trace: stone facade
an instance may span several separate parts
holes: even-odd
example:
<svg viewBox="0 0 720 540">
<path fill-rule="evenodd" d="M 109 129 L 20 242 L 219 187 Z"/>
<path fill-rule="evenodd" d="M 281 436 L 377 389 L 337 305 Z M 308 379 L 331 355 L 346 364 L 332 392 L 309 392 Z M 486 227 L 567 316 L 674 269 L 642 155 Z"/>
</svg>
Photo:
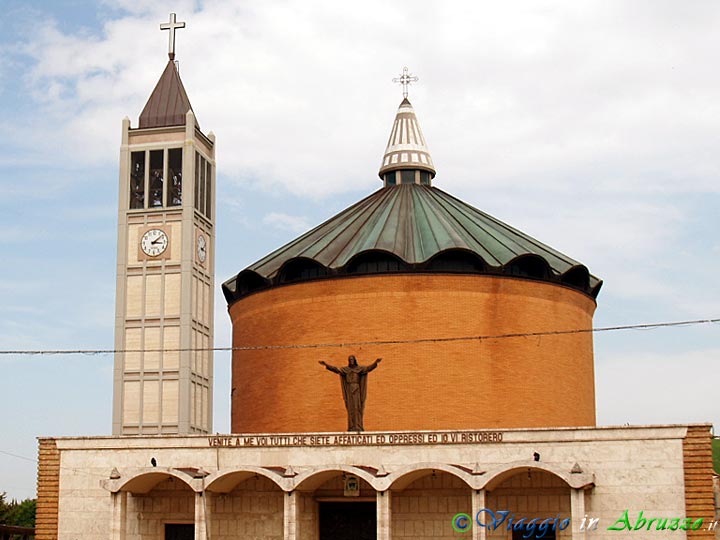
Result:
<svg viewBox="0 0 720 540">
<path fill-rule="evenodd" d="M 482 437 L 482 432 L 366 433 L 355 439 L 345 433 L 262 435 L 58 438 L 41 440 L 41 485 L 59 485 L 58 528 L 54 537 L 49 520 L 37 529 L 39 536 L 61 540 L 108 538 L 115 540 L 163 540 L 165 523 L 195 523 L 195 539 L 250 537 L 265 540 L 316 540 L 318 536 L 318 507 L 325 501 L 376 501 L 378 539 L 511 538 L 505 528 L 489 531 L 476 526 L 459 533 L 452 528 L 452 518 L 461 512 L 474 517 L 480 509 L 509 510 L 518 518 L 570 518 L 570 525 L 557 533 L 557 538 L 622 538 L 628 533 L 608 530 L 626 509 L 634 525 L 640 510 L 645 517 L 704 519 L 703 530 L 673 532 L 673 538 L 714 538 L 714 532 L 705 530 L 714 515 L 711 468 L 688 468 L 688 444 L 702 453 L 710 444 L 710 425 L 603 428 L 512 429 Z M 355 476 L 360 486 L 357 498 L 346 497 L 343 481 Z M 583 517 L 599 518 L 598 530 L 580 531 Z M 47 452 L 56 444 L 60 465 L 54 469 Z M 57 482 L 51 481 L 52 471 L 57 471 Z"/>
</svg>

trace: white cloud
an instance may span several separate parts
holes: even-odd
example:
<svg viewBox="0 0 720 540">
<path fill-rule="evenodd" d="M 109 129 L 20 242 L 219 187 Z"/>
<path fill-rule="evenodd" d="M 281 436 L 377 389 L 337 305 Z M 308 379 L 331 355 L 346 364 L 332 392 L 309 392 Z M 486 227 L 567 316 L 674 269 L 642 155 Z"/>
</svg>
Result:
<svg viewBox="0 0 720 540">
<path fill-rule="evenodd" d="M 301 233 L 309 230 L 311 226 L 304 217 L 290 215 L 277 212 L 272 212 L 263 217 L 263 224 L 269 225 L 278 229 L 288 231 L 295 233 Z"/>
<path fill-rule="evenodd" d="M 707 349 L 676 353 L 644 353 L 617 355 L 609 355 L 596 363 L 596 377 L 598 412 L 598 423 L 603 425 L 711 422 L 720 427 L 720 411 L 717 400 L 717 378 L 720 349 Z"/>
<path fill-rule="evenodd" d="M 258 176 L 266 186 L 278 186 L 301 195 L 331 194 L 368 185 L 375 175 L 399 96 L 389 80 L 407 63 L 422 80 L 411 92 L 440 171 L 449 184 L 478 191 L 503 184 L 540 185 L 548 191 L 588 186 L 616 192 L 718 190 L 719 165 L 708 157 L 720 141 L 716 127 L 720 106 L 715 97 L 720 77 L 712 68 L 720 40 L 714 31 L 718 7 L 701 2 L 689 16 L 683 8 L 618 2 L 584 2 L 582 10 L 561 2 L 522 3 L 518 5 L 463 3 L 463 9 L 449 9 L 428 1 L 413 3 L 413 10 L 372 0 L 348 10 L 346 4 L 319 0 L 254 4 L 209 2 L 197 9 L 192 1 L 173 8 L 189 26 L 178 33 L 178 53 L 183 78 L 203 127 L 219 134 L 219 161 L 224 172 L 242 183 Z M 132 13 L 106 23 L 102 36 L 64 35 L 50 23 L 32 37 L 24 49 L 38 61 L 28 79 L 29 88 L 58 125 L 58 147 L 76 159 L 116 159 L 119 119 L 126 114 L 135 120 L 162 69 L 166 40 L 156 27 L 167 15 L 167 3 L 119 3 Z M 683 17 L 683 25 L 669 24 L 667 18 Z"/>
</svg>

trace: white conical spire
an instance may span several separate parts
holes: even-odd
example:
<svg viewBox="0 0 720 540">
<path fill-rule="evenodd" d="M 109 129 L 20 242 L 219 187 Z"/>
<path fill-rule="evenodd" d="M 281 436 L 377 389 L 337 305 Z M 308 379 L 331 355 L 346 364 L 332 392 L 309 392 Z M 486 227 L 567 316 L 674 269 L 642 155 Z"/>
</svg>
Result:
<svg viewBox="0 0 720 540">
<path fill-rule="evenodd" d="M 408 99 L 404 98 L 398 109 L 383 158 L 379 173 L 380 177 L 384 179 L 387 185 L 386 173 L 397 171 L 426 171 L 432 179 L 436 174 L 433 162 L 413 108 Z"/>
</svg>

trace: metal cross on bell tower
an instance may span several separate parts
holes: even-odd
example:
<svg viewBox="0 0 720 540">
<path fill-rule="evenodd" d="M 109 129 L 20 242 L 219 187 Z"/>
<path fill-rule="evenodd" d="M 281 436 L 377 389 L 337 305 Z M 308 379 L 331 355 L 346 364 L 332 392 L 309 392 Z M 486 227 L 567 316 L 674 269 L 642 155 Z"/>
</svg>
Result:
<svg viewBox="0 0 720 540">
<path fill-rule="evenodd" d="M 160 30 L 169 30 L 169 49 L 168 53 L 170 60 L 174 60 L 175 54 L 175 31 L 181 28 L 185 28 L 185 22 L 176 22 L 176 13 L 170 13 L 169 23 L 164 23 L 160 25 Z"/>
<path fill-rule="evenodd" d="M 410 74 L 408 68 L 404 66 L 402 76 L 395 78 L 393 78 L 393 82 L 401 84 L 403 87 L 403 97 L 406 98 L 408 97 L 408 87 L 411 83 L 416 82 L 420 79 L 419 78 Z"/>
</svg>

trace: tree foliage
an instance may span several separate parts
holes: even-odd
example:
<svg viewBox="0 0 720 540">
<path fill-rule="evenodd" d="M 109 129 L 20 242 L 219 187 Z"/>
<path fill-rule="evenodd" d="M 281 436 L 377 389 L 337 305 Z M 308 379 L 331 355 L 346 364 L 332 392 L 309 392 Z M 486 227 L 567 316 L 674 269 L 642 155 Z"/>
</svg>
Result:
<svg viewBox="0 0 720 540">
<path fill-rule="evenodd" d="M 35 527 L 36 499 L 27 499 L 19 502 L 15 500 L 7 501 L 6 493 L 2 492 L 0 495 L 0 524 L 24 527 Z"/>
</svg>

